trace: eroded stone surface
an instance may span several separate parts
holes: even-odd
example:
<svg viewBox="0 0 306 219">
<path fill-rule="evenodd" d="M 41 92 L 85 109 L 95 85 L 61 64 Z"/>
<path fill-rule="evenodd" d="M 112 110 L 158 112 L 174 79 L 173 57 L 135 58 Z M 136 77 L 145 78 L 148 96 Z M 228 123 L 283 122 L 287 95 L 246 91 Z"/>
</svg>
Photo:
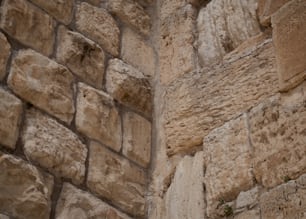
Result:
<svg viewBox="0 0 306 219">
<path fill-rule="evenodd" d="M 0 81 L 5 77 L 6 71 L 6 67 L 8 59 L 10 55 L 10 51 L 11 47 L 6 38 L 4 34 L 0 33 L 0 46 L 1 50 L 0 57 Z"/>
<path fill-rule="evenodd" d="M 247 210 L 237 215 L 235 215 L 234 219 L 261 219 L 260 214 L 260 213 L 259 209 L 253 209 L 251 210 Z"/>
<path fill-rule="evenodd" d="M 288 2 L 292 0 L 258 0 L 257 15 L 258 13 L 259 20 L 262 25 L 267 26 L 271 24 L 271 16 L 279 9 Z"/>
<path fill-rule="evenodd" d="M 244 208 L 249 206 L 250 207 L 254 206 L 257 203 L 258 199 L 258 187 L 256 187 L 252 189 L 247 191 L 241 191 L 236 200 L 236 208 Z"/>
</svg>

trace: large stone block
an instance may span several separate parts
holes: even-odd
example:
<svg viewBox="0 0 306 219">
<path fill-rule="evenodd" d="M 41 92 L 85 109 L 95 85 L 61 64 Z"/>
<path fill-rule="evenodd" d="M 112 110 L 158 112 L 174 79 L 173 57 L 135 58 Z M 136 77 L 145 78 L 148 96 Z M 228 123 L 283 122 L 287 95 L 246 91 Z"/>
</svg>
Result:
<svg viewBox="0 0 306 219">
<path fill-rule="evenodd" d="M 42 174 L 38 169 L 22 160 L 0 152 L 0 212 L 12 216 L 12 218 L 28 219 L 33 218 L 48 219 L 51 208 L 51 196 L 53 185 L 53 176 L 46 174 Z"/>
<path fill-rule="evenodd" d="M 83 81 L 98 88 L 102 88 L 102 84 L 104 73 L 104 68 L 105 56 L 103 50 L 95 43 L 76 32 L 70 31 L 61 25 L 58 32 L 58 45 L 57 49 L 56 58 L 59 62 L 65 65 Z"/>
<path fill-rule="evenodd" d="M 297 85 L 306 79 L 306 21 L 306 2 L 303 0 L 294 0 L 284 6 L 280 9 L 272 17 L 273 36 L 273 40 L 275 47 L 277 64 L 280 84 L 280 88 L 283 90 L 287 90 Z"/>
<path fill-rule="evenodd" d="M 73 100 L 73 86 L 74 78 L 67 68 L 31 50 L 23 50 L 18 52 L 17 56 L 13 60 L 8 79 L 8 85 L 17 95 L 36 106 L 42 109 L 61 120 L 67 123 L 71 123 L 75 110 Z"/>
<path fill-rule="evenodd" d="M 0 144 L 1 144 L 9 148 L 14 149 L 18 138 L 19 130 L 19 126 L 21 118 L 22 108 L 22 102 L 17 98 L 15 96 L 0 88 Z"/>
<path fill-rule="evenodd" d="M 146 175 L 144 171 L 127 160 L 112 152 L 97 143 L 92 142 L 90 146 L 90 152 L 87 185 L 92 191 L 105 198 L 112 201 L 114 204 L 130 214 L 137 217 L 143 217 L 145 213 L 145 195 Z"/>
<path fill-rule="evenodd" d="M 112 98 L 107 94 L 102 91 L 97 90 L 93 88 L 82 83 L 78 84 L 79 91 L 77 99 L 76 127 L 78 131 L 79 131 L 88 137 L 96 140 L 106 145 L 116 151 L 120 151 L 121 147 L 122 132 L 121 129 L 121 120 L 118 111 L 115 106 Z"/>
<path fill-rule="evenodd" d="M 99 44 L 109 53 L 114 56 L 119 56 L 119 37 L 120 31 L 115 21 L 111 15 L 104 9 L 92 6 L 84 2 L 77 6 L 76 21 L 76 26 L 79 31 L 83 33 L 91 39 L 95 41 Z"/>
<path fill-rule="evenodd" d="M 54 29 L 55 23 L 51 17 L 41 11 L 41 10 L 25 0 L 5 0 L 1 7 L 1 16 L 0 27 L 11 36 L 16 39 L 22 43 L 35 49 L 47 56 L 51 54 L 53 50 L 54 38 Z"/>
<path fill-rule="evenodd" d="M 26 116 L 22 139 L 24 146 L 24 151 L 27 158 L 37 163 L 41 166 L 48 169 L 51 172 L 57 176 L 71 179 L 74 183 L 79 184 L 83 182 L 85 175 L 85 162 L 87 155 L 87 147 L 79 140 L 78 136 L 54 120 L 42 114 L 35 110 L 28 110 Z"/>
<path fill-rule="evenodd" d="M 6 38 L 4 34 L 0 33 L 0 46 L 1 50 L 0 59 L 0 81 L 5 77 L 6 73 L 6 68 L 7 62 L 11 52 L 10 53 L 11 47 Z"/>
</svg>

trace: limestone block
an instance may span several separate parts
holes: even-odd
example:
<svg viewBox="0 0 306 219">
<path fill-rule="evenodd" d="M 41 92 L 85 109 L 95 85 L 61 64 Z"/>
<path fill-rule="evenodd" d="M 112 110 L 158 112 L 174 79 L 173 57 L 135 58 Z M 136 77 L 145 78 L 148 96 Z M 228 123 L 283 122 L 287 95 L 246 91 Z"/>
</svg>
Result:
<svg viewBox="0 0 306 219">
<path fill-rule="evenodd" d="M 155 54 L 153 48 L 146 43 L 140 36 L 135 33 L 131 29 L 125 28 L 122 34 L 122 43 L 121 56 L 124 61 L 130 64 L 138 69 L 142 72 L 147 76 L 153 76 L 155 72 Z"/>
<path fill-rule="evenodd" d="M 305 148 L 306 136 L 306 81 L 303 84 L 288 93 L 273 97 L 262 103 L 249 112 L 250 122 L 251 138 L 254 149 L 254 171 L 257 181 L 266 187 L 273 187 L 289 179 L 293 179 L 306 172 L 306 152 Z"/>
<path fill-rule="evenodd" d="M 58 0 L 51 0 L 53 1 L 47 0 L 30 0 L 34 3 L 46 11 L 55 18 L 65 24 L 69 24 L 71 21 L 73 13 L 74 0 L 64 0 L 66 1 Z"/>
<path fill-rule="evenodd" d="M 19 126 L 21 118 L 22 108 L 22 102 L 17 98 L 15 96 L 0 88 L 0 144 L 1 144 L 9 148 L 14 149 L 18 138 L 19 132 Z"/>
<path fill-rule="evenodd" d="M 273 36 L 273 40 L 275 47 L 277 64 L 280 84 L 280 88 L 283 90 L 287 90 L 297 85 L 306 79 L 306 21 L 306 2 L 303 0 L 294 0 L 284 6 L 276 13 L 272 17 Z"/>
<path fill-rule="evenodd" d="M 53 185 L 53 176 L 39 172 L 37 168 L 20 159 L 0 152 L 0 212 L 16 218 L 24 219 L 35 218 L 48 219 L 51 208 L 51 196 Z"/>
<path fill-rule="evenodd" d="M 6 38 L 4 34 L 0 33 L 0 46 L 1 50 L 0 57 L 0 81 L 5 77 L 6 73 L 6 68 L 7 62 L 11 52 L 10 51 L 11 47 Z"/>
<path fill-rule="evenodd" d="M 254 187 L 253 189 L 246 191 L 241 191 L 236 200 L 236 208 L 244 208 L 249 206 L 251 207 L 255 205 L 257 203 L 258 199 L 258 189 L 259 191 L 258 187 Z"/>
<path fill-rule="evenodd" d="M 251 209 L 253 210 L 248 210 L 243 212 L 239 214 L 234 216 L 234 219 L 261 219 L 260 214 L 260 213 L 259 209 Z"/>
<path fill-rule="evenodd" d="M 147 167 L 150 161 L 151 147 L 151 123 L 147 120 L 140 116 L 132 112 L 126 112 L 123 116 L 123 154 L 143 167 Z"/>
<path fill-rule="evenodd" d="M 13 61 L 8 79 L 8 85 L 17 95 L 36 106 L 42 109 L 61 120 L 69 124 L 72 120 L 75 110 L 73 100 L 74 93 L 73 88 L 73 84 L 74 78 L 67 68 L 31 50 L 21 50 L 17 55 L 13 60 Z"/>
<path fill-rule="evenodd" d="M 105 198 L 111 201 L 117 206 L 135 217 L 143 217 L 145 213 L 145 193 L 146 175 L 143 169 L 141 169 L 122 157 L 108 150 L 99 144 L 92 142 L 90 146 L 89 166 L 88 173 L 87 185 L 92 191 Z"/>
<path fill-rule="evenodd" d="M 106 78 L 106 88 L 108 93 L 115 99 L 122 104 L 132 108 L 145 114 L 149 117 L 151 117 L 152 105 L 152 99 L 151 86 L 148 78 L 143 75 L 140 71 L 118 59 L 113 59 L 109 61 Z"/>
<path fill-rule="evenodd" d="M 177 11 L 184 10 L 184 7 L 189 4 L 195 6 L 199 6 L 200 2 L 204 2 L 206 0 L 161 0 L 160 3 L 160 19 L 162 20 L 166 19 L 171 16 L 173 16 Z"/>
<path fill-rule="evenodd" d="M 1 9 L 1 16 L 0 27 L 8 34 L 22 43 L 48 56 L 52 53 L 54 41 L 54 29 L 55 23 L 51 17 L 27 1 L 25 0 L 4 0 Z"/>
<path fill-rule="evenodd" d="M 77 218 L 78 219 L 98 218 L 115 219 L 131 219 L 128 216 L 118 211 L 89 193 L 88 193 L 77 188 L 68 183 L 64 183 L 59 200 L 57 203 L 56 212 L 56 218 L 59 219 Z"/>
<path fill-rule="evenodd" d="M 78 84 L 79 91 L 77 99 L 76 127 L 78 131 L 90 138 L 97 140 L 111 148 L 116 151 L 120 151 L 121 147 L 122 132 L 121 129 L 121 122 L 120 117 L 118 111 L 115 106 L 112 98 L 107 94 L 102 91 L 97 90 L 93 88 L 82 83 Z"/>
<path fill-rule="evenodd" d="M 99 45 L 88 39 L 76 32 L 70 31 L 64 27 L 62 25 L 59 29 L 58 44 L 56 58 L 59 62 L 66 66 L 75 74 L 82 80 L 87 83 L 98 88 L 102 88 L 102 84 L 104 73 L 104 68 L 105 56 L 103 50 L 99 46 Z"/>
<path fill-rule="evenodd" d="M 76 26 L 79 31 L 98 43 L 109 53 L 114 56 L 119 56 L 119 37 L 120 31 L 115 21 L 111 15 L 104 9 L 92 6 L 84 2 L 77 6 L 76 19 Z"/>
<path fill-rule="evenodd" d="M 27 110 L 22 139 L 24 146 L 24 151 L 27 158 L 37 163 L 41 166 L 48 169 L 49 171 L 57 176 L 71 179 L 74 183 L 79 184 L 83 182 L 85 175 L 85 162 L 87 155 L 87 147 L 79 140 L 78 136 L 54 120 L 42 114 L 35 110 Z"/>
</svg>

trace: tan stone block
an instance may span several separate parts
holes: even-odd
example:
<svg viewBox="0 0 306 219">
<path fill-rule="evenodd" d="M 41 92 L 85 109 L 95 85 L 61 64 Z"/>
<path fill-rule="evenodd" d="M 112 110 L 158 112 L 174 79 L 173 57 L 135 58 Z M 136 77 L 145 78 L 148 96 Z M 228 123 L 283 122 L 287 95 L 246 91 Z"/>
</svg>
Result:
<svg viewBox="0 0 306 219">
<path fill-rule="evenodd" d="M 306 79 L 306 21 L 306 2 L 303 0 L 294 0 L 284 6 L 280 9 L 272 16 L 273 38 L 273 42 L 275 46 L 277 64 L 280 84 L 280 88 L 283 90 L 287 90 L 291 88 L 296 86 L 304 80 Z"/>
<path fill-rule="evenodd" d="M 74 113 L 73 92 L 73 84 L 74 78 L 67 68 L 63 66 L 32 50 L 23 50 L 18 52 L 17 56 L 13 60 L 13 61 L 8 79 L 8 85 L 17 95 L 36 106 L 42 109 L 61 120 L 69 124 L 72 120 Z"/>
<path fill-rule="evenodd" d="M 26 118 L 22 138 L 24 146 L 24 151 L 27 158 L 37 163 L 41 166 L 48 169 L 49 171 L 57 176 L 71 179 L 74 183 L 79 184 L 83 182 L 85 175 L 85 162 L 87 155 L 87 147 L 79 140 L 78 136 L 54 120 L 42 114 L 35 110 L 29 110 L 26 114 Z"/>
<path fill-rule="evenodd" d="M 35 218 L 48 219 L 51 208 L 51 197 L 53 185 L 53 176 L 39 172 L 37 168 L 20 159 L 0 152 L 0 212 L 13 217 L 11 218 L 18 218 L 22 219 Z"/>
<path fill-rule="evenodd" d="M 49 16 L 33 5 L 25 0 L 5 0 L 1 7 L 1 15 L 0 27 L 8 34 L 22 43 L 42 53 L 47 56 L 51 54 L 53 50 L 54 38 L 54 29 L 55 23 L 53 19 Z"/>
<path fill-rule="evenodd" d="M 122 132 L 121 129 L 121 122 L 120 117 L 118 111 L 115 106 L 112 98 L 107 94 L 102 91 L 97 90 L 93 88 L 82 83 L 78 84 L 79 91 L 77 99 L 76 127 L 79 132 L 106 145 L 116 151 L 120 151 L 121 147 Z"/>
<path fill-rule="evenodd" d="M 243 212 L 239 214 L 234 216 L 234 219 L 261 219 L 260 214 L 260 210 L 258 209 L 251 209 L 253 210 L 248 210 Z"/>
<path fill-rule="evenodd" d="M 76 26 L 79 31 L 102 46 L 107 52 L 114 56 L 119 56 L 119 37 L 120 31 L 115 21 L 111 15 L 104 9 L 92 6 L 84 2 L 77 6 L 76 19 Z"/>
<path fill-rule="evenodd" d="M 57 60 L 64 65 L 65 65 L 82 80 L 87 83 L 98 88 L 102 88 L 102 84 L 104 73 L 104 68 L 105 56 L 103 50 L 95 43 L 76 32 L 70 31 L 61 25 L 58 32 L 58 44 L 56 56 Z"/>
<path fill-rule="evenodd" d="M 18 138 L 19 132 L 19 127 L 21 118 L 22 108 L 22 102 L 17 98 L 15 96 L 0 88 L 0 144 L 1 144 L 9 148 L 14 149 Z"/>
<path fill-rule="evenodd" d="M 8 59 L 11 53 L 11 51 L 10 53 L 11 47 L 6 38 L 4 34 L 0 33 L 0 46 L 1 50 L 0 57 L 0 81 L 5 77 L 6 73 L 6 68 Z"/>
<path fill-rule="evenodd" d="M 254 187 L 253 189 L 246 191 L 241 191 L 236 200 L 236 208 L 244 208 L 248 207 L 252 208 L 253 206 L 257 204 L 258 200 L 259 191 L 258 187 Z"/>
<path fill-rule="evenodd" d="M 144 171 L 127 160 L 112 152 L 97 143 L 92 142 L 90 146 L 90 152 L 87 185 L 90 189 L 90 190 L 107 199 L 112 201 L 114 204 L 130 214 L 137 217 L 143 217 L 145 213 L 145 195 L 146 175 Z"/>
<path fill-rule="evenodd" d="M 160 3 L 160 19 L 163 20 L 167 19 L 168 17 L 172 16 L 179 11 L 183 9 L 184 11 L 184 7 L 185 7 L 189 4 L 195 6 L 199 6 L 199 3 L 204 1 L 202 0 L 161 0 Z"/>
</svg>

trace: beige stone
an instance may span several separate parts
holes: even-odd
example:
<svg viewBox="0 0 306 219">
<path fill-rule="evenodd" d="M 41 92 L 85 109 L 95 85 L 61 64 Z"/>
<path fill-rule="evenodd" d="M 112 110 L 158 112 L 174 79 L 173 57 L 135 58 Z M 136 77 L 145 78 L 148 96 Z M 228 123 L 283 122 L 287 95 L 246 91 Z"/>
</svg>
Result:
<svg viewBox="0 0 306 219">
<path fill-rule="evenodd" d="M 45 219 L 49 218 L 51 207 L 51 196 L 53 184 L 53 176 L 39 172 L 37 168 L 18 158 L 0 152 L 0 212 L 8 215 L 14 218 L 24 219 L 35 218 Z"/>
<path fill-rule="evenodd" d="M 10 219 L 7 215 L 1 214 L 0 215 L 0 219 Z"/>
<path fill-rule="evenodd" d="M 284 6 L 275 13 L 272 17 L 273 36 L 273 40 L 275 47 L 280 85 L 281 90 L 287 90 L 297 85 L 306 79 L 306 21 L 306 2 L 303 0 L 294 0 Z"/>
<path fill-rule="evenodd" d="M 83 182 L 85 175 L 85 162 L 87 155 L 87 148 L 74 133 L 54 120 L 42 114 L 35 110 L 29 110 L 26 114 L 26 118 L 22 138 L 24 146 L 24 151 L 27 158 L 37 163 L 41 166 L 48 169 L 49 171 L 57 176 L 71 179 L 74 183 L 79 184 Z"/>
<path fill-rule="evenodd" d="M 260 214 L 260 213 L 259 209 L 253 209 L 251 210 L 247 210 L 237 215 L 235 215 L 234 219 L 261 219 Z"/>
<path fill-rule="evenodd" d="M 92 195 L 77 188 L 68 183 L 64 183 L 59 200 L 57 203 L 56 212 L 56 218 L 59 219 L 77 218 L 78 219 L 98 218 L 115 219 L 131 219 L 126 215 L 125 215 Z"/>
<path fill-rule="evenodd" d="M 236 208 L 244 208 L 250 206 L 248 207 L 252 207 L 257 204 L 258 200 L 258 197 L 259 191 L 258 187 L 254 187 L 253 189 L 246 191 L 241 191 L 236 200 Z"/>
<path fill-rule="evenodd" d="M 8 34 L 22 43 L 48 56 L 52 53 L 54 41 L 54 29 L 55 23 L 52 18 L 30 3 L 25 0 L 4 0 L 1 9 L 1 16 L 0 27 Z"/>
<path fill-rule="evenodd" d="M 90 146 L 90 152 L 87 185 L 90 189 L 90 190 L 107 199 L 112 201 L 114 204 L 135 217 L 143 217 L 145 213 L 145 192 L 146 176 L 144 171 L 138 167 L 133 165 L 129 161 L 118 155 L 108 150 L 99 144 L 92 142 Z"/>
<path fill-rule="evenodd" d="M 105 56 L 103 51 L 97 44 L 81 35 L 79 33 L 67 30 L 65 27 L 61 26 L 59 29 L 58 44 L 56 56 L 57 60 L 64 65 L 65 65 L 82 80 L 87 83 L 98 88 L 102 88 L 102 84 L 104 73 L 104 68 Z"/>
<path fill-rule="evenodd" d="M 111 15 L 104 9 L 92 6 L 84 2 L 77 6 L 76 21 L 76 26 L 78 30 L 99 44 L 109 53 L 114 56 L 119 56 L 119 37 L 120 31 L 115 21 Z"/>
<path fill-rule="evenodd" d="M 118 102 L 134 109 L 145 114 L 146 116 L 151 117 L 152 107 L 152 99 L 151 86 L 148 78 L 143 75 L 140 71 L 118 59 L 111 59 L 109 63 L 107 70 L 106 81 L 106 88 L 108 93 L 113 96 L 114 99 L 118 100 Z"/>
<path fill-rule="evenodd" d="M 87 2 L 95 6 L 99 7 L 102 0 L 84 0 Z"/>
<path fill-rule="evenodd" d="M 15 93 L 27 101 L 51 114 L 61 120 L 69 124 L 72 120 L 74 113 L 73 92 L 73 84 L 74 78 L 67 68 L 31 50 L 21 50 L 13 60 L 13 61 L 8 79 L 8 85 Z"/>
<path fill-rule="evenodd" d="M 21 120 L 22 106 L 22 102 L 17 98 L 13 95 L 6 91 L 1 88 L 0 89 L 0 144 L 1 144 L 9 148 L 14 149 L 18 138 L 20 121 Z"/>
<path fill-rule="evenodd" d="M 94 139 L 106 145 L 116 151 L 120 151 L 121 147 L 122 132 L 121 129 L 121 122 L 120 117 L 118 111 L 115 106 L 112 98 L 107 94 L 102 91 L 97 90 L 93 88 L 82 83 L 78 84 L 79 91 L 77 99 L 76 127 L 78 131 L 82 133 L 90 138 Z"/>
<path fill-rule="evenodd" d="M 160 20 L 163 20 L 169 18 L 167 17 L 175 16 L 175 13 L 178 11 L 183 9 L 184 11 L 184 7 L 189 4 L 195 6 L 199 6 L 200 3 L 206 1 L 204 0 L 161 0 L 160 3 Z"/>
<path fill-rule="evenodd" d="M 6 70 L 7 62 L 11 52 L 10 53 L 11 47 L 6 38 L 4 34 L 0 33 L 0 46 L 1 50 L 0 59 L 0 81 L 4 78 L 6 74 Z"/>
</svg>

